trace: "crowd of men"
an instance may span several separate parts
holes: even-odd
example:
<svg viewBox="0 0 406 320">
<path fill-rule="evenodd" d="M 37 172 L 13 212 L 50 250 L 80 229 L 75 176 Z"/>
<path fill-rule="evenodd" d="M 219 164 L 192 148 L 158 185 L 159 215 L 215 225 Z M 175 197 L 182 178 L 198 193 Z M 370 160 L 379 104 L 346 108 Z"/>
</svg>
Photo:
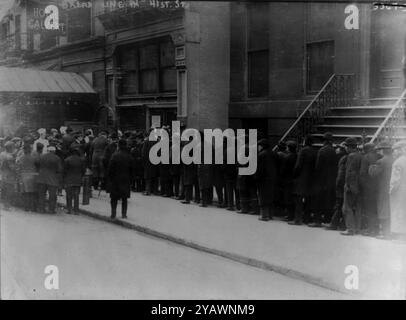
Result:
<svg viewBox="0 0 406 320">
<path fill-rule="evenodd" d="M 342 230 L 344 235 L 361 234 L 375 236 L 389 237 L 394 234 L 406 234 L 406 141 L 400 141 L 393 145 L 387 142 L 359 144 L 355 138 L 347 138 L 343 144 L 334 145 L 332 133 L 323 134 L 324 145 L 320 148 L 313 147 L 312 136 L 306 136 L 300 148 L 295 141 L 280 142 L 276 148 L 272 148 L 266 138 L 258 141 L 257 172 L 253 175 L 239 175 L 238 164 L 153 164 L 149 157 L 149 151 L 156 142 L 148 140 L 149 132 L 132 131 L 124 132 L 102 130 L 95 137 L 90 129 L 83 132 L 74 132 L 69 128 L 61 127 L 59 131 L 53 128 L 48 132 L 44 129 L 19 137 L 8 136 L 1 138 L 0 151 L 1 199 L 6 210 L 11 206 L 22 206 L 25 210 L 55 213 L 58 193 L 65 189 L 67 213 L 77 214 L 79 210 L 79 195 L 85 176 L 91 177 L 94 191 L 106 190 L 110 194 L 111 218 L 116 219 L 118 202 L 121 201 L 121 217 L 127 218 L 127 200 L 133 191 L 142 193 L 146 196 L 158 195 L 179 200 L 184 204 L 198 203 L 202 208 L 213 205 L 243 214 L 258 215 L 260 220 L 267 221 L 277 216 L 294 225 L 306 224 L 311 227 L 324 227 L 330 230 Z M 225 142 L 222 150 L 226 154 L 228 146 Z"/>
</svg>

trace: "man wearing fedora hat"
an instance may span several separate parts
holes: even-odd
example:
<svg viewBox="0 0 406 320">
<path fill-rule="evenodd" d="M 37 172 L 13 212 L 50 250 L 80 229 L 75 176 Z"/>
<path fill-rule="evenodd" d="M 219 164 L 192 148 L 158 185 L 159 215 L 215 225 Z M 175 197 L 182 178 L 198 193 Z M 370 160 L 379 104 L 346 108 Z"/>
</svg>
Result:
<svg viewBox="0 0 406 320">
<path fill-rule="evenodd" d="M 368 228 L 370 235 L 374 235 L 378 234 L 380 228 L 383 237 L 389 236 L 390 228 L 390 205 L 389 190 L 393 161 L 392 148 L 389 142 L 384 141 L 377 145 L 376 150 L 382 155 L 381 159 L 377 160 L 376 164 L 369 166 L 369 175 L 376 178 L 377 186 L 377 225 L 373 224 L 376 221 L 369 221 Z"/>
</svg>

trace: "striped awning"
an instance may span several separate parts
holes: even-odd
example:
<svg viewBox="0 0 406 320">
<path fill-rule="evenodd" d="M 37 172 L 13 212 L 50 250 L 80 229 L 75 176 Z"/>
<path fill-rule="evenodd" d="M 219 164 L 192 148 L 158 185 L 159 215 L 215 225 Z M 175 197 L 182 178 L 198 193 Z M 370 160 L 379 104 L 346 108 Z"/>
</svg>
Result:
<svg viewBox="0 0 406 320">
<path fill-rule="evenodd" d="M 24 68 L 4 67 L 0 67 L 0 93 L 5 92 L 23 92 L 56 93 L 96 93 L 92 87 L 83 77 L 76 73 L 55 71 L 46 71 Z"/>
</svg>

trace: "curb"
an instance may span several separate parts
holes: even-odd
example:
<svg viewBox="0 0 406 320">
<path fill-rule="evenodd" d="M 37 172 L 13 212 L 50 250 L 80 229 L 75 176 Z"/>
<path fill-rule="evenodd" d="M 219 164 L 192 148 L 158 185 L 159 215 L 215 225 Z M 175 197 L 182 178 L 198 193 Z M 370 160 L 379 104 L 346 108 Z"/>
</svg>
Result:
<svg viewBox="0 0 406 320">
<path fill-rule="evenodd" d="M 165 240 L 184 246 L 203 252 L 204 252 L 218 256 L 237 262 L 264 270 L 270 271 L 320 287 L 343 294 L 348 295 L 349 298 L 361 298 L 361 292 L 355 292 L 347 291 L 338 286 L 334 283 L 330 282 L 318 277 L 279 265 L 251 258 L 221 250 L 208 247 L 204 245 L 162 232 L 158 231 L 120 219 L 112 220 L 109 217 L 81 208 L 80 212 L 84 215 L 113 224 L 129 229 L 133 230 L 161 239 Z M 64 208 L 65 204 L 60 203 Z"/>
</svg>

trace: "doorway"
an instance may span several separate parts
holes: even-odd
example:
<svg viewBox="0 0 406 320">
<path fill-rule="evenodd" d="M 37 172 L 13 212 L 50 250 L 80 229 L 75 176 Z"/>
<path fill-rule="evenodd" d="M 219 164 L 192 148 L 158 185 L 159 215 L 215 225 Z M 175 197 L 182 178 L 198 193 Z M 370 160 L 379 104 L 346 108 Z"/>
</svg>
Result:
<svg viewBox="0 0 406 320">
<path fill-rule="evenodd" d="M 405 55 L 405 39 L 406 35 L 405 30 L 405 13 L 400 10 L 375 10 L 371 12 L 371 39 L 370 62 L 370 94 L 372 98 L 387 98 L 398 97 L 404 89 L 404 84 L 403 65 L 402 61 Z"/>
</svg>

